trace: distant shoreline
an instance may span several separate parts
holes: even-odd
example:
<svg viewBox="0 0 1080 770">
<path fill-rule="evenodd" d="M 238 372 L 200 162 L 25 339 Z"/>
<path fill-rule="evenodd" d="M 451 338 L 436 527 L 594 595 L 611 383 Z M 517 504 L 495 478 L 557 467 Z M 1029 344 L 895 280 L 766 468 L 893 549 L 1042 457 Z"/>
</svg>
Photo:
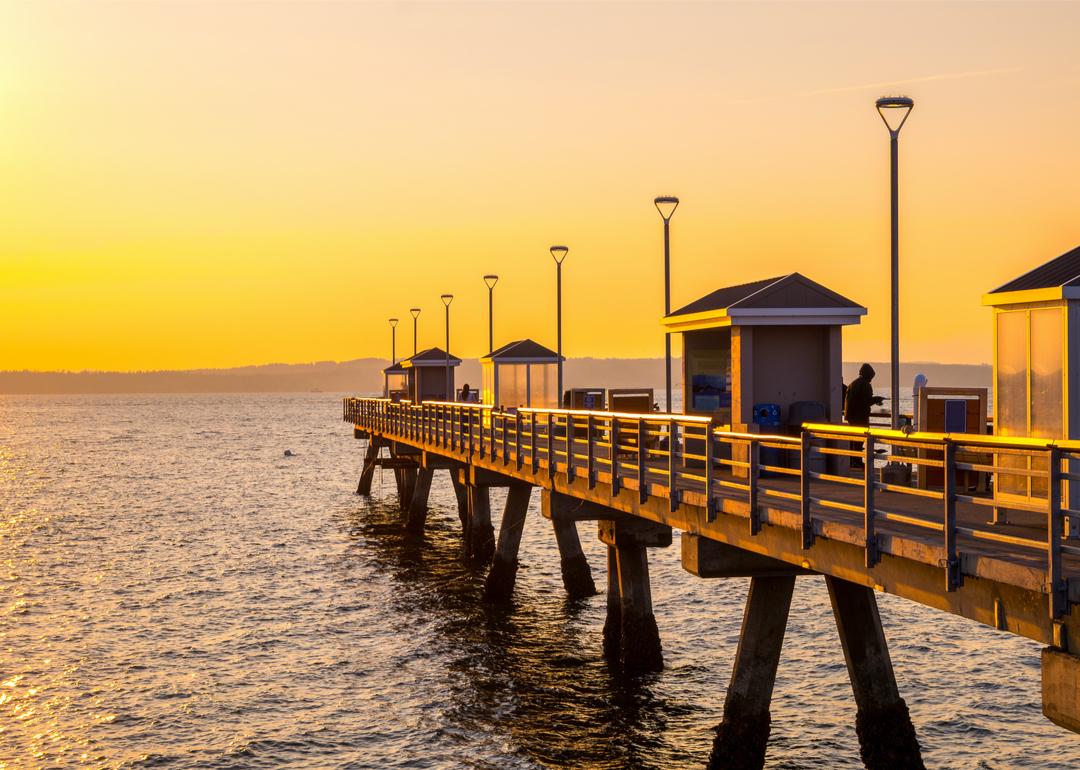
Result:
<svg viewBox="0 0 1080 770">
<path fill-rule="evenodd" d="M 133 372 L 62 372 L 0 371 L 0 395 L 182 394 L 187 393 L 376 393 L 382 390 L 382 369 L 390 362 L 382 359 L 367 358 L 343 362 L 320 362 L 308 364 L 273 364 L 222 369 Z M 615 359 L 577 358 L 566 361 L 566 377 L 568 381 L 595 387 L 640 386 L 663 389 L 663 360 L 658 358 Z M 901 384 L 909 385 L 917 373 L 925 374 L 932 385 L 955 386 L 961 385 L 991 387 L 991 365 L 946 364 L 933 362 L 914 362 L 901 365 Z M 480 368 L 477 359 L 466 359 L 456 374 L 458 382 L 480 383 Z M 884 362 L 870 362 L 878 372 L 879 389 L 887 387 L 889 366 Z M 853 379 L 861 362 L 845 362 L 844 381 Z M 681 362 L 676 359 L 675 368 L 679 373 Z"/>
</svg>

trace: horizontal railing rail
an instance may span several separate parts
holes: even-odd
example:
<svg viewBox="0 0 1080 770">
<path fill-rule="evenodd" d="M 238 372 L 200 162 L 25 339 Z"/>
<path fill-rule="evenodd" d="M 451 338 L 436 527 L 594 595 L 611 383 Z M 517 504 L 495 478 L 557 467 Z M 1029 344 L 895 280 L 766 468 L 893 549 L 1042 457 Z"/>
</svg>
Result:
<svg viewBox="0 0 1080 770">
<path fill-rule="evenodd" d="M 724 511 L 747 516 L 752 536 L 762 531 L 763 502 L 796 510 L 803 548 L 812 548 L 825 512 L 849 516 L 860 529 L 866 568 L 874 567 L 882 557 L 878 527 L 884 522 L 931 537 L 941 545 L 946 591 L 956 591 L 963 581 L 961 540 L 991 542 L 1044 561 L 1051 616 L 1059 620 L 1068 610 L 1064 556 L 1080 556 L 1076 538 L 1080 514 L 1080 442 L 967 434 L 928 433 L 817 423 L 804 423 L 798 436 L 735 432 L 702 416 L 535 408 L 501 411 L 488 405 L 452 402 L 398 402 L 380 398 L 349 398 L 343 403 L 344 419 L 359 428 L 468 460 L 476 458 L 533 474 L 564 474 L 569 482 L 582 478 L 590 489 L 603 480 L 614 492 L 635 487 L 642 503 L 661 496 L 675 512 L 689 493 L 704 501 L 707 522 L 715 521 L 724 500 L 744 501 L 746 506 L 728 506 Z M 1005 511 L 1024 517 L 1022 532 L 962 524 L 958 519 L 958 504 L 991 509 L 994 523 L 1009 523 Z M 877 470 L 889 463 L 906 465 L 922 477 L 916 487 Z M 1034 528 L 1044 533 L 1038 538 L 1023 535 Z"/>
</svg>

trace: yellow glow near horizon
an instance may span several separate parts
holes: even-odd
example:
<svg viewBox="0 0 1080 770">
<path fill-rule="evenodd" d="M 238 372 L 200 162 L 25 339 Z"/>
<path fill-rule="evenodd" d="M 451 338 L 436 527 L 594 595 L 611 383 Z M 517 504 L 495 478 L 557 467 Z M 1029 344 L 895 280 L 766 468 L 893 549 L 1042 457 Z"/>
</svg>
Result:
<svg viewBox="0 0 1080 770">
<path fill-rule="evenodd" d="M 715 288 L 797 270 L 870 308 L 862 326 L 845 332 L 845 358 L 881 360 L 888 352 L 888 143 L 873 104 L 877 96 L 905 92 L 917 105 L 901 136 L 902 359 L 978 363 L 990 360 L 991 322 L 981 294 L 1079 243 L 1080 71 L 1074 52 L 1080 5 L 472 4 L 7 4 L 0 5 L 0 297 L 5 313 L 0 369 L 158 369 L 389 356 L 388 316 L 400 317 L 399 351 L 411 350 L 410 306 L 420 306 L 420 345 L 443 344 L 441 292 L 452 292 L 453 352 L 472 357 L 487 352 L 485 273 L 496 272 L 496 344 L 526 335 L 554 345 L 554 265 L 547 249 L 554 242 L 571 246 L 564 268 L 564 349 L 568 356 L 662 356 L 662 222 L 651 201 L 660 193 L 683 200 L 672 221 L 673 305 L 677 307 Z"/>
</svg>

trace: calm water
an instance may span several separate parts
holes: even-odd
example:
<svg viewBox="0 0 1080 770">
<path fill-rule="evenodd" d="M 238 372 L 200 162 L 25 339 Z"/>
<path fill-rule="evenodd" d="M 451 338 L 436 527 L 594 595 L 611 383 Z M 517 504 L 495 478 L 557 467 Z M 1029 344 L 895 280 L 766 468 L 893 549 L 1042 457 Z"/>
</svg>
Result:
<svg viewBox="0 0 1080 770">
<path fill-rule="evenodd" d="M 677 545 L 651 554 L 656 608 L 668 668 L 660 675 L 629 681 L 612 675 L 600 656 L 604 596 L 569 604 L 563 597 L 551 530 L 536 512 L 525 530 L 516 607 L 487 611 L 477 601 L 482 577 L 458 559 L 458 525 L 445 475 L 436 475 L 429 531 L 420 545 L 402 540 L 390 473 L 377 480 L 371 502 L 354 496 L 361 446 L 342 422 L 336 396 L 313 394 L 296 396 L 0 398 L 0 767 L 233 768 L 655 768 L 703 766 L 720 712 L 738 634 L 746 581 L 699 581 L 680 570 Z M 902 691 L 908 700 L 930 768 L 1080 768 L 1080 737 L 1051 726 L 1039 713 L 1038 645 L 898 600 L 880 598 Z M 776 689 L 770 768 L 859 768 L 851 696 L 823 582 L 806 578 L 799 583 Z M 605 560 L 590 526 L 580 527 L 598 584 L 603 584 Z"/>
</svg>

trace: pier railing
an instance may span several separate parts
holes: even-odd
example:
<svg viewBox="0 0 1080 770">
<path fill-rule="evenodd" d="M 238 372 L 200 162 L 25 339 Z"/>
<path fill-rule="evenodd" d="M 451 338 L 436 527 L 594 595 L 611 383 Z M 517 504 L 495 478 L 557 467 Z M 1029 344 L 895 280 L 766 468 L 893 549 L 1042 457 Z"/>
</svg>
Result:
<svg viewBox="0 0 1080 770">
<path fill-rule="evenodd" d="M 446 402 L 411 403 L 369 398 L 347 398 L 343 418 L 360 429 L 466 461 L 482 460 L 523 476 L 564 474 L 569 482 L 580 480 L 591 490 L 599 483 L 610 484 L 613 495 L 624 489 L 635 489 L 641 503 L 660 496 L 675 512 L 683 502 L 704 506 L 707 521 L 714 521 L 725 500 L 745 501 L 745 506 L 727 506 L 723 512 L 747 517 L 751 535 L 760 531 L 766 506 L 796 511 L 803 548 L 811 548 L 826 518 L 838 516 L 860 527 L 867 568 L 874 566 L 882 556 L 878 528 L 887 524 L 924 535 L 936 544 L 948 592 L 962 585 L 962 548 L 982 542 L 1039 559 L 1045 566 L 1044 586 L 1053 619 L 1068 613 L 1066 556 L 1080 556 L 1074 535 L 1080 518 L 1080 486 L 1080 442 L 1011 438 L 971 434 L 931 434 L 826 424 L 805 424 L 798 436 L 738 433 L 698 416 L 653 413 L 641 414 L 530 408 L 502 412 L 486 405 Z M 882 481 L 876 471 L 888 462 L 913 467 L 923 480 L 918 486 Z M 961 508 L 987 511 L 990 522 L 957 515 Z"/>
</svg>

